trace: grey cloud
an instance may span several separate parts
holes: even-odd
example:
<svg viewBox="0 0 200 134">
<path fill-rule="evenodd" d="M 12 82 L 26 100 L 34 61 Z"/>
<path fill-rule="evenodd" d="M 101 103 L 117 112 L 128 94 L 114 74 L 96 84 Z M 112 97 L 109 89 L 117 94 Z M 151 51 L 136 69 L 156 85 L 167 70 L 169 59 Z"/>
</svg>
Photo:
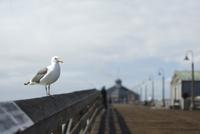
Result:
<svg viewBox="0 0 200 134">
<path fill-rule="evenodd" d="M 200 56 L 199 46 L 200 42 L 199 38 L 200 32 L 200 2 L 197 0 L 150 0 L 103 0 L 99 1 L 93 0 L 88 0 L 84 1 L 78 0 L 71 0 L 67 1 L 61 0 L 16 0 L 1 0 L 0 3 L 0 59 L 1 63 L 0 70 L 1 78 L 0 85 L 7 86 L 2 82 L 10 80 L 13 84 L 19 78 L 18 84 L 28 79 L 41 67 L 48 65 L 52 56 L 57 55 L 63 58 L 65 62 L 62 66 L 63 74 L 60 83 L 56 84 L 54 88 L 60 88 L 63 84 L 67 83 L 69 89 L 74 89 L 83 87 L 90 87 L 92 83 L 98 87 L 104 83 L 112 85 L 112 80 L 117 77 L 116 73 L 118 68 L 122 69 L 124 79 L 128 81 L 128 85 L 132 85 L 132 80 L 139 81 L 137 78 L 133 78 L 129 73 L 140 75 L 138 72 L 149 72 L 153 70 L 153 66 L 146 68 L 150 63 L 138 67 L 134 70 L 134 64 L 139 64 L 138 61 L 150 58 L 150 60 L 159 60 L 163 62 L 167 62 L 172 66 L 177 67 L 181 63 L 180 60 L 186 50 L 193 49 L 197 58 Z M 14 86 L 6 85 L 12 90 L 16 90 Z M 133 66 L 133 69 L 127 69 L 126 66 Z M 25 91 L 25 87 L 18 86 L 21 88 Z M 150 57 L 159 57 L 154 59 Z M 29 75 L 24 76 L 24 73 Z"/>
</svg>

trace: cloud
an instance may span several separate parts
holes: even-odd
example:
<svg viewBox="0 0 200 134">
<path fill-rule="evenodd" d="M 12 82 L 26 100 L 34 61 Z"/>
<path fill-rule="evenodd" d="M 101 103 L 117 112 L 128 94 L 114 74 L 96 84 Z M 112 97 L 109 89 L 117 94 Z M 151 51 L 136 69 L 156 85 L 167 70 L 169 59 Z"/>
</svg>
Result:
<svg viewBox="0 0 200 134">
<path fill-rule="evenodd" d="M 195 55 L 195 64 L 199 70 L 200 57 L 199 41 L 200 27 L 200 12 L 199 10 L 200 2 L 197 0 L 184 1 L 180 0 L 150 0 L 120 0 L 116 1 L 112 0 L 88 0 L 84 1 L 78 0 L 71 0 L 67 1 L 61 0 L 53 1 L 55 0 L 21 0 L 13 1 L 0 0 L 0 46 L 1 50 L 0 57 L 1 64 L 0 69 L 0 87 L 7 87 L 3 82 L 7 81 L 23 83 L 26 80 L 30 79 L 39 68 L 48 65 L 52 56 L 57 55 L 63 58 L 65 62 L 62 66 L 62 77 L 59 83 L 55 84 L 56 88 L 60 88 L 66 83 L 68 91 L 84 88 L 93 87 L 100 87 L 103 85 L 112 85 L 115 78 L 121 76 L 126 84 L 131 87 L 152 73 L 157 71 L 160 66 L 164 66 L 169 78 L 174 69 L 187 69 L 188 65 L 182 60 L 186 51 L 190 49 L 194 51 Z M 7 85 L 11 91 L 22 86 L 13 86 Z M 64 92 L 66 90 L 59 90 Z"/>
</svg>

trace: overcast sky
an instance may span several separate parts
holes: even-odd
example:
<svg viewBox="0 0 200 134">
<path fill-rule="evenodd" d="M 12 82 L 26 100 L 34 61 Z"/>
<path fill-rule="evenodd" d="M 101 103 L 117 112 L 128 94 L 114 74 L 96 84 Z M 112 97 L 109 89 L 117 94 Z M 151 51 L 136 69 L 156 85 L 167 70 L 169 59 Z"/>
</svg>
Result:
<svg viewBox="0 0 200 134">
<path fill-rule="evenodd" d="M 195 69 L 200 69 L 200 0 L 0 0 L 0 76 L 0 101 L 22 99 L 43 96 L 45 95 L 45 89 L 41 86 L 25 86 L 22 84 L 32 78 L 39 69 L 50 64 L 50 60 L 52 56 L 57 55 L 61 57 L 65 63 L 61 65 L 62 70 L 60 78 L 52 87 L 52 93 L 57 94 L 92 88 L 100 88 L 104 85 L 108 87 L 112 86 L 116 78 L 121 78 L 125 86 L 131 89 L 136 85 L 146 79 L 153 74 L 156 84 L 156 97 L 158 98 L 161 93 L 160 84 L 161 82 L 158 73 L 159 68 L 164 68 L 167 81 L 167 96 L 169 96 L 169 83 L 175 70 L 190 70 L 190 63 L 182 61 L 187 50 L 193 50 L 195 58 Z"/>
</svg>

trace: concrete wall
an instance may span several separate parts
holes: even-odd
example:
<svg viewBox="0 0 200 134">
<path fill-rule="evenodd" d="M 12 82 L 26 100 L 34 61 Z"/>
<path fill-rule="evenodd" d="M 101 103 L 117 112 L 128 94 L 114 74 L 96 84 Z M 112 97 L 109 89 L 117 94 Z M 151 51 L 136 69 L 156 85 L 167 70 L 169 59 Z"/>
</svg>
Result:
<svg viewBox="0 0 200 134">
<path fill-rule="evenodd" d="M 171 105 L 173 106 L 178 104 L 178 100 L 179 102 L 179 104 L 182 108 L 183 104 L 182 99 L 182 94 L 181 96 L 182 92 L 181 88 L 182 90 L 182 84 L 180 80 L 177 81 L 171 84 Z"/>
</svg>

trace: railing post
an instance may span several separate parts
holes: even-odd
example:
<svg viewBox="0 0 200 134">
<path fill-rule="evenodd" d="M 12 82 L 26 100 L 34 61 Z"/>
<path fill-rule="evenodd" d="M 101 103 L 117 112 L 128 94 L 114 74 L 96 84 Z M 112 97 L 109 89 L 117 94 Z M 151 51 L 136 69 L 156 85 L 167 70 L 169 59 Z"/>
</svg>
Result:
<svg viewBox="0 0 200 134">
<path fill-rule="evenodd" d="M 67 129 L 66 133 L 63 134 L 70 134 L 71 126 L 73 121 L 72 117 L 69 121 L 67 128 Z"/>
</svg>

